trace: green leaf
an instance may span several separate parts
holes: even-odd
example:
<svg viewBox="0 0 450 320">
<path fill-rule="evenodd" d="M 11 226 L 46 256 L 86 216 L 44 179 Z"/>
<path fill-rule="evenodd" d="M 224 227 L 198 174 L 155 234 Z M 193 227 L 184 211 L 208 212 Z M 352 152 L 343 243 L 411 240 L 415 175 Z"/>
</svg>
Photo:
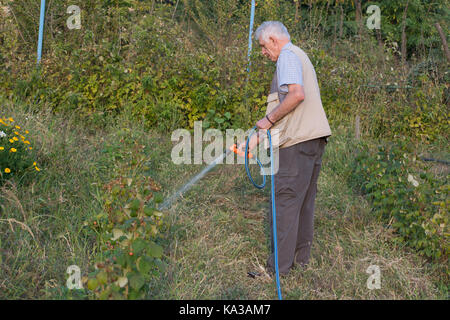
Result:
<svg viewBox="0 0 450 320">
<path fill-rule="evenodd" d="M 117 261 L 116 259 L 117 264 L 118 264 L 123 267 L 125 267 L 127 262 L 126 259 L 126 257 L 124 253 L 122 252 L 117 255 Z"/>
<path fill-rule="evenodd" d="M 160 271 L 164 271 L 167 267 L 168 265 L 164 262 L 159 259 L 155 259 L 155 262 L 154 262 L 156 266 Z"/>
<path fill-rule="evenodd" d="M 155 204 L 156 203 L 160 203 L 163 202 L 163 198 L 162 194 L 159 193 L 155 194 L 154 199 Z"/>
<path fill-rule="evenodd" d="M 154 264 L 153 260 L 149 257 L 147 256 L 145 256 L 141 258 L 138 264 L 138 268 L 141 273 L 145 275 L 148 274 L 151 269 L 153 264 Z"/>
<path fill-rule="evenodd" d="M 149 245 L 148 252 L 148 253 L 151 257 L 158 258 L 162 257 L 163 252 L 163 248 L 155 243 L 153 242 Z"/>
<path fill-rule="evenodd" d="M 96 289 L 98 285 L 98 281 L 95 279 L 89 279 L 87 285 L 88 285 L 88 289 L 92 291 Z"/>
<path fill-rule="evenodd" d="M 102 271 L 98 273 L 96 277 L 98 281 L 99 284 L 102 285 L 106 284 L 107 282 L 107 273 L 104 271 Z"/>
<path fill-rule="evenodd" d="M 147 246 L 147 241 L 146 241 L 143 239 L 136 239 L 132 244 L 132 248 L 134 253 L 138 255 L 142 253 L 142 252 Z"/>
<path fill-rule="evenodd" d="M 136 290 L 140 290 L 145 283 L 145 280 L 143 276 L 137 273 L 133 273 L 129 278 L 130 287 Z"/>
<path fill-rule="evenodd" d="M 154 211 L 155 211 L 155 209 L 151 207 L 147 206 L 145 206 L 144 209 L 144 214 L 147 216 L 152 216 Z"/>
<path fill-rule="evenodd" d="M 135 199 L 131 202 L 130 207 L 131 211 L 134 213 L 138 211 L 140 207 L 140 203 L 141 204 L 139 199 Z"/>
</svg>

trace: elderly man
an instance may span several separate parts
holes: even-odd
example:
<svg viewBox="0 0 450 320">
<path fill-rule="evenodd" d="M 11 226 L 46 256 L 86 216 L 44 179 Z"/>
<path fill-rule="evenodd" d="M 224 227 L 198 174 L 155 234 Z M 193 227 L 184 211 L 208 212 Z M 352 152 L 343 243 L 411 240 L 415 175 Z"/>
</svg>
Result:
<svg viewBox="0 0 450 320">
<path fill-rule="evenodd" d="M 276 71 L 273 78 L 265 117 L 258 121 L 256 125 L 262 132 L 266 129 L 278 129 L 279 135 L 279 169 L 274 177 L 279 270 L 281 274 L 285 274 L 296 264 L 304 267 L 309 263 L 313 232 L 314 205 L 317 189 L 317 183 L 324 149 L 331 132 L 321 101 L 320 92 L 314 67 L 304 51 L 291 43 L 289 34 L 285 26 L 281 22 L 273 21 L 266 21 L 255 31 L 255 37 L 259 42 L 263 55 L 276 63 Z M 273 238 L 272 241 L 272 254 L 268 257 L 267 266 L 270 272 L 274 272 Z M 262 138 L 262 135 L 254 135 L 249 144 L 249 149 L 254 148 Z M 243 151 L 245 147 L 242 143 L 239 148 Z M 271 211 L 268 217 L 272 217 Z"/>
</svg>

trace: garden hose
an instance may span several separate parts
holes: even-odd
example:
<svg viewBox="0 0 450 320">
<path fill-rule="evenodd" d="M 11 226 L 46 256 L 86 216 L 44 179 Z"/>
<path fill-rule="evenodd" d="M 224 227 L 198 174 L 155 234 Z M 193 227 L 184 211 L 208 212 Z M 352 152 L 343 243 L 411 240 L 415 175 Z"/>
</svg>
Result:
<svg viewBox="0 0 450 320">
<path fill-rule="evenodd" d="M 272 210 L 272 223 L 273 229 L 274 251 L 274 258 L 276 278 L 277 291 L 279 300 L 282 300 L 280 281 L 279 275 L 278 260 L 277 235 L 276 219 L 275 196 L 274 173 L 273 152 L 273 148 L 271 138 L 270 130 L 267 130 L 267 133 L 270 150 L 271 168 L 271 188 Z M 259 189 L 264 189 L 266 182 L 265 175 L 263 175 L 263 181 L 261 185 L 256 184 L 253 179 L 249 170 L 248 164 L 248 160 L 251 156 L 248 151 L 249 142 L 256 129 L 256 125 L 252 130 L 247 139 L 244 157 L 245 159 L 245 168 L 248 176 L 253 185 Z M 262 165 L 255 155 L 255 159 L 262 171 Z"/>
</svg>

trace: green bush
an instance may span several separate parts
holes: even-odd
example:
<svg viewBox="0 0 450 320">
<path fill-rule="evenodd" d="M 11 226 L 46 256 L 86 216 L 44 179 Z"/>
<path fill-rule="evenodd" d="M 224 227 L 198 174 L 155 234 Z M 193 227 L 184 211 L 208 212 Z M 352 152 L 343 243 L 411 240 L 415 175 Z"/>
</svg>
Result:
<svg viewBox="0 0 450 320">
<path fill-rule="evenodd" d="M 373 210 L 383 222 L 395 229 L 398 235 L 396 241 L 407 244 L 431 259 L 445 261 L 448 257 L 450 247 L 448 241 L 450 233 L 448 227 L 450 198 L 449 197 L 450 186 L 448 182 L 448 176 L 441 181 L 428 172 L 426 166 L 414 157 L 406 140 L 389 146 L 379 145 L 376 153 L 365 144 L 361 144 L 354 162 L 350 179 L 353 186 L 358 189 L 370 199 L 373 206 Z"/>
<path fill-rule="evenodd" d="M 413 140 L 428 143 L 432 142 L 441 137 L 446 137 L 449 131 L 450 119 L 447 111 L 448 107 L 445 101 L 446 84 L 434 84 L 426 75 L 422 75 L 419 79 L 418 87 L 408 92 L 398 90 L 384 95 L 378 95 L 378 107 L 373 107 L 363 111 L 363 121 L 370 123 L 369 133 L 375 137 L 394 138 L 399 136 L 408 137 Z"/>
<path fill-rule="evenodd" d="M 161 188 L 149 177 L 138 175 L 133 175 L 134 170 L 146 160 L 145 156 L 140 152 L 141 146 L 135 145 L 133 158 L 128 166 L 120 170 L 119 176 L 104 186 L 104 210 L 86 223 L 96 234 L 102 250 L 95 265 L 95 270 L 84 279 L 88 289 L 99 299 L 140 299 L 145 297 L 148 292 L 148 288 L 145 284 L 158 275 L 165 267 L 165 263 L 161 260 L 163 255 L 163 249 L 157 242 L 160 233 L 164 231 L 165 225 L 162 213 L 155 209 L 155 205 L 163 200 L 158 192 Z"/>
</svg>

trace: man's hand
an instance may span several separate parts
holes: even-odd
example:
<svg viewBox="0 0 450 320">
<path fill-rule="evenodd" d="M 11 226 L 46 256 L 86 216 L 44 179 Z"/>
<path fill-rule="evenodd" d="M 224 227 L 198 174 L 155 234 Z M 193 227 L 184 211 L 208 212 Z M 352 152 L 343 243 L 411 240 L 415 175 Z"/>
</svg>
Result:
<svg viewBox="0 0 450 320">
<path fill-rule="evenodd" d="M 252 136 L 249 142 L 248 152 L 249 152 L 256 147 L 256 146 L 259 142 L 259 139 L 258 134 L 256 134 Z M 245 154 L 246 140 L 239 145 L 238 150 L 242 151 L 242 154 Z"/>
<path fill-rule="evenodd" d="M 264 117 L 256 123 L 256 127 L 257 125 L 258 129 L 263 130 L 269 129 L 273 126 L 272 125 L 268 120 L 266 117 Z"/>
</svg>

